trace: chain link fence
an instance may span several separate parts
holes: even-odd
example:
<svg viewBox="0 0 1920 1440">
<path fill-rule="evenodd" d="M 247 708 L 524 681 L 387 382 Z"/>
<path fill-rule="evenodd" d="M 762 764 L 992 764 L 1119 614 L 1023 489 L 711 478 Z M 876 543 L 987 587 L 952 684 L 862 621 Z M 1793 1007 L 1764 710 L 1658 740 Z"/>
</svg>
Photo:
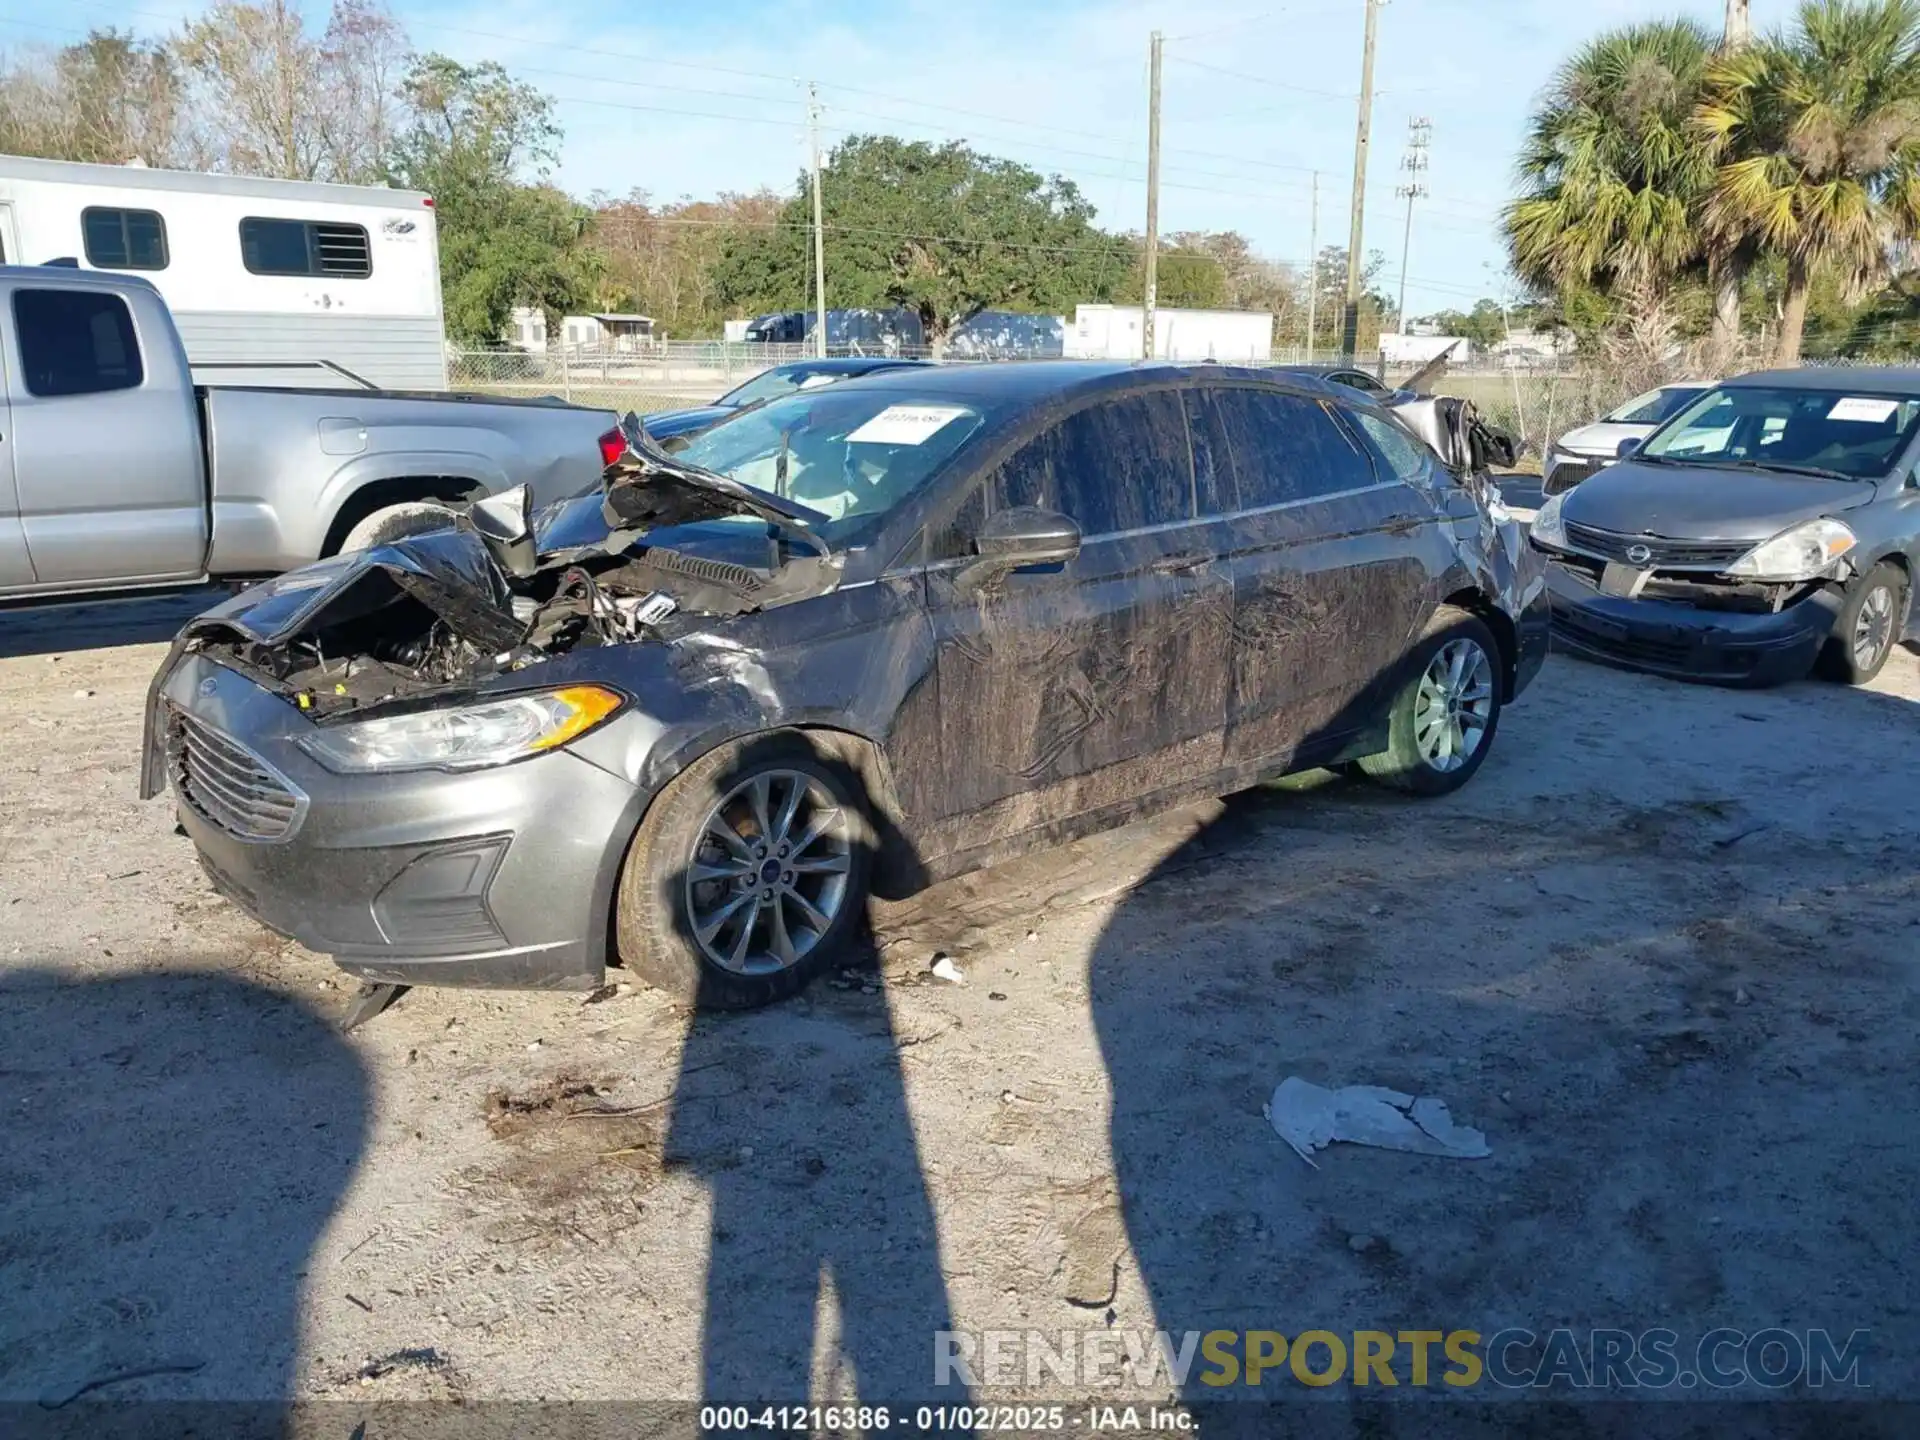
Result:
<svg viewBox="0 0 1920 1440">
<path fill-rule="evenodd" d="M 556 348 L 545 353 L 502 350 L 450 352 L 449 381 L 455 391 L 521 397 L 554 397 L 589 407 L 645 413 L 707 404 L 772 366 L 813 358 L 812 346 L 714 342 L 661 342 L 643 350 Z M 1434 384 L 1435 391 L 1472 400 L 1491 423 L 1515 435 L 1530 458 L 1544 455 L 1557 434 L 1587 423 L 1643 391 L 1679 375 L 1601 361 L 1569 362 L 1532 368 L 1455 367 Z M 1278 349 L 1267 365 L 1344 364 L 1339 355 Z M 1021 355 L 978 356 L 961 353 L 942 356 L 942 364 L 968 364 L 1034 358 Z M 1410 367 L 1382 375 L 1391 385 L 1413 374 Z M 923 359 L 925 354 L 905 349 L 893 353 Z M 1377 361 L 1358 368 L 1379 372 Z"/>
</svg>

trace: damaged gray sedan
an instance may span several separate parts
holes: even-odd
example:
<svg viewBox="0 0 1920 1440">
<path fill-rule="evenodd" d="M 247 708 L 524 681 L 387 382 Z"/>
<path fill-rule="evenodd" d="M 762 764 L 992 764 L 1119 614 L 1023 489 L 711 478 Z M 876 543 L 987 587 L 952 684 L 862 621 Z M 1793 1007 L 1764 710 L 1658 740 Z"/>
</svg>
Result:
<svg viewBox="0 0 1920 1440">
<path fill-rule="evenodd" d="M 523 496 L 494 497 L 459 525 L 317 564 L 243 593 L 185 628 L 152 685 L 142 794 L 173 790 L 182 824 L 216 886 L 262 922 L 375 982 L 592 989 L 612 962 L 699 1004 L 739 1008 L 786 996 L 857 946 L 866 901 L 1290 771 L 1341 762 L 1416 795 L 1455 790 L 1486 760 L 1501 714 L 1544 661 L 1547 629 L 1542 567 L 1484 478 L 1471 413 L 1428 401 L 1416 431 L 1350 390 L 1229 369 L 1052 363 L 900 371 L 782 398 L 719 425 L 669 457 L 629 420 L 625 448 L 595 492 L 528 516 Z"/>
</svg>

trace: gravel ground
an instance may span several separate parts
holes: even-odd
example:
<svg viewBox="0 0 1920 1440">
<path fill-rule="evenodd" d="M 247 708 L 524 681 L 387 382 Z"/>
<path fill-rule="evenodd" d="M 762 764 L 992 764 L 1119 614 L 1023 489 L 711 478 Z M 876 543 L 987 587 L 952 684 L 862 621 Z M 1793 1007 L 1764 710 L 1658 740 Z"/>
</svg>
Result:
<svg viewBox="0 0 1920 1440">
<path fill-rule="evenodd" d="M 1755 694 L 1693 688 L 1557 660 L 1503 724 L 1494 757 L 1463 795 L 1420 805 L 1323 776 L 1206 805 L 958 881 L 873 917 L 880 963 L 763 1014 L 696 1021 L 639 986 L 607 998 L 418 991 L 350 1037 L 333 1030 L 351 990 L 329 963 L 259 929 L 208 890 L 164 803 L 134 800 L 141 695 L 190 599 L 0 616 L 0 1069 L 0 1399 L 56 1399 L 128 1372 L 98 1397 L 829 1398 L 928 1394 L 935 1330 L 1535 1328 L 1871 1330 L 1865 1375 L 1876 1393 L 1920 1398 L 1912 1196 L 1920 1189 L 1920 1137 L 1913 1128 L 1920 657 L 1903 650 L 1869 691 L 1806 684 Z M 1286 1075 L 1438 1095 L 1490 1138 L 1492 1158 L 1473 1162 L 1340 1146 L 1306 1166 L 1262 1120 L 1266 1097 Z M 940 951 L 963 967 L 961 986 L 926 974 Z M 1165 1396 L 1165 1379 L 1134 1375 L 1122 1393 Z"/>
</svg>

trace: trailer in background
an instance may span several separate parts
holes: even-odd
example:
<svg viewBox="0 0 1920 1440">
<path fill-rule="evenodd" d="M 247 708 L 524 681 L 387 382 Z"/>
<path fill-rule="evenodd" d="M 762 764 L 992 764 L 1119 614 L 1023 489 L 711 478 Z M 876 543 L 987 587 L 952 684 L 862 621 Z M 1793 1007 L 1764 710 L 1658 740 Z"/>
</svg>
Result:
<svg viewBox="0 0 1920 1440">
<path fill-rule="evenodd" d="M 1155 316 L 1155 359 L 1193 362 L 1210 360 L 1225 363 L 1269 363 L 1272 358 L 1273 318 L 1270 313 L 1157 308 Z M 1079 304 L 1064 337 L 1064 354 L 1069 358 L 1098 359 L 1137 359 L 1143 357 L 1144 308 L 1106 304 Z"/>
<path fill-rule="evenodd" d="M 0 156 L 0 261 L 25 264 L 70 263 L 82 268 L 136 274 L 154 283 L 172 312 L 199 382 L 228 385 L 353 386 L 360 382 L 399 390 L 444 390 L 447 376 L 435 217 L 430 196 L 408 191 Z"/>
</svg>

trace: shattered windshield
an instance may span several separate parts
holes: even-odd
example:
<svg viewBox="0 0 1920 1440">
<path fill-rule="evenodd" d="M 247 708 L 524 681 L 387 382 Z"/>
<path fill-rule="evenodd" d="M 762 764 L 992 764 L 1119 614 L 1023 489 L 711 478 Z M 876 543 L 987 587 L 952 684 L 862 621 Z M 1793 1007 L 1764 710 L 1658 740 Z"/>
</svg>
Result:
<svg viewBox="0 0 1920 1440">
<path fill-rule="evenodd" d="M 872 531 L 884 514 L 913 494 L 983 423 L 979 411 L 951 401 L 905 397 L 897 390 L 876 391 L 836 387 L 790 395 L 723 422 L 702 433 L 675 454 L 676 461 L 713 471 L 769 494 L 799 502 L 837 522 L 828 533 L 841 544 Z"/>
<path fill-rule="evenodd" d="M 1640 452 L 1642 458 L 1705 466 L 1819 475 L 1842 479 L 1877 479 L 1888 473 L 1904 451 L 1920 419 L 1920 397 L 1854 394 L 1838 378 L 1832 388 L 1733 386 L 1708 391 L 1653 436 Z"/>
</svg>

